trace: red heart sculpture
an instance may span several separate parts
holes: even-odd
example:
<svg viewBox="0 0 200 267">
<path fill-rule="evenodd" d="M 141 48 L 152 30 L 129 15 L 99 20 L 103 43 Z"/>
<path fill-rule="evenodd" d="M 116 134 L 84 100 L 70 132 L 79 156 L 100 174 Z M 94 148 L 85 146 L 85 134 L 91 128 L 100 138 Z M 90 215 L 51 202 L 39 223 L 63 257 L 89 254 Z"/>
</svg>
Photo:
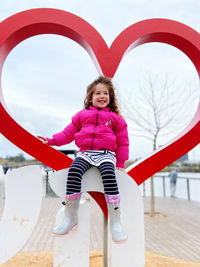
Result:
<svg viewBox="0 0 200 267">
<path fill-rule="evenodd" d="M 135 47 L 148 42 L 160 42 L 169 44 L 175 46 L 187 55 L 191 59 L 199 74 L 200 70 L 200 38 L 199 33 L 185 25 L 175 21 L 164 19 L 151 19 L 142 21 L 132 25 L 126 29 L 115 39 L 109 49 L 99 33 L 88 23 L 76 15 L 60 10 L 43 8 L 24 11 L 16 14 L 8 18 L 0 23 L 0 69 L 1 71 L 5 60 L 10 51 L 20 42 L 32 36 L 40 34 L 58 34 L 70 38 L 78 43 L 85 48 L 93 60 L 100 73 L 102 73 L 106 76 L 113 77 L 124 55 Z M 128 173 L 139 185 L 152 175 L 179 158 L 199 144 L 200 140 L 200 104 L 193 119 L 190 123 L 177 137 L 130 169 Z M 44 146 L 38 139 L 29 133 L 13 120 L 6 108 L 1 94 L 0 115 L 0 132 L 8 139 L 17 146 L 35 158 L 56 170 L 58 170 L 69 167 L 72 160 L 63 154 L 48 146 Z"/>
</svg>

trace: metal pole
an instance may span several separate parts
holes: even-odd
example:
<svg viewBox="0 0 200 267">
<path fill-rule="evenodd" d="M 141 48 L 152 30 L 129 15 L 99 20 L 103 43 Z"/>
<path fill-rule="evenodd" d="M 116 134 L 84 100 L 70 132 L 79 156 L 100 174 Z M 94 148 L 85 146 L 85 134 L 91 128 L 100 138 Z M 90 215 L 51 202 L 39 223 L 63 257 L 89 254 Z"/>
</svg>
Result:
<svg viewBox="0 0 200 267">
<path fill-rule="evenodd" d="M 163 196 L 166 197 L 166 193 L 165 182 L 165 176 L 163 176 Z"/>
<path fill-rule="evenodd" d="M 143 182 L 143 197 L 145 197 L 145 182 Z"/>
<path fill-rule="evenodd" d="M 49 189 L 49 177 L 48 172 L 49 171 L 45 170 L 46 176 L 45 174 L 46 180 L 46 197 L 49 192 L 48 187 Z"/>
<path fill-rule="evenodd" d="M 104 241 L 103 245 L 104 249 L 103 262 L 103 267 L 108 267 L 108 221 L 104 215 L 104 232 L 103 230 L 104 236 L 104 240 L 102 241 Z"/>
<path fill-rule="evenodd" d="M 189 178 L 186 178 L 187 182 L 187 192 L 188 200 L 190 200 L 190 189 Z"/>
</svg>

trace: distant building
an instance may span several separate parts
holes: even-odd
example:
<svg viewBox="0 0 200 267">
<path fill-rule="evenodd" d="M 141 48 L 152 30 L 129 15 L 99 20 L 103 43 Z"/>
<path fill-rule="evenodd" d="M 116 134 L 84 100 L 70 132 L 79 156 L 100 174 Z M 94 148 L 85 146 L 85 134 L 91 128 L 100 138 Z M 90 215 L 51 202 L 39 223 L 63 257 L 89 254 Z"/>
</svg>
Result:
<svg viewBox="0 0 200 267">
<path fill-rule="evenodd" d="M 189 160 L 188 157 L 188 153 L 186 154 L 182 157 L 180 158 L 176 161 L 174 162 L 178 165 L 184 167 L 198 167 L 199 162 L 195 160 Z"/>
<path fill-rule="evenodd" d="M 181 162 L 188 161 L 188 153 L 186 154 L 177 160 L 175 161 L 177 162 Z"/>
</svg>

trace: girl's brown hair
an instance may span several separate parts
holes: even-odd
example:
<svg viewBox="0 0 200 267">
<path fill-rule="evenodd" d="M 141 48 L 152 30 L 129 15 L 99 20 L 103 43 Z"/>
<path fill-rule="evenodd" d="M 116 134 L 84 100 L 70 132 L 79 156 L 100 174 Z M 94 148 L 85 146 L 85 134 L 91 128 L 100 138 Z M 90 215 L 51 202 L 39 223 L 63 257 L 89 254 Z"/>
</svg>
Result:
<svg viewBox="0 0 200 267">
<path fill-rule="evenodd" d="M 115 89 L 114 87 L 111 79 L 103 76 L 100 76 L 90 84 L 87 87 L 87 92 L 86 97 L 84 101 L 84 107 L 85 109 L 89 109 L 89 106 L 92 106 L 91 99 L 92 101 L 92 96 L 95 90 L 96 85 L 100 83 L 104 84 L 107 88 L 109 92 L 109 96 L 110 100 L 108 107 L 110 108 L 110 110 L 118 114 L 119 115 L 121 115 L 119 110 L 117 101 L 115 93 Z"/>
</svg>

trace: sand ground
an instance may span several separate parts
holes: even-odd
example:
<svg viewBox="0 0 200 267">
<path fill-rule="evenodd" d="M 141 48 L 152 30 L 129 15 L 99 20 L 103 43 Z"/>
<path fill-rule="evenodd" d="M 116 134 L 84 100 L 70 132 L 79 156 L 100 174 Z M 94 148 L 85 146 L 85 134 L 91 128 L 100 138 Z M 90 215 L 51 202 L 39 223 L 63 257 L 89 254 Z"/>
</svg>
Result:
<svg viewBox="0 0 200 267">
<path fill-rule="evenodd" d="M 11 259 L 6 263 L 0 265 L 2 267 L 53 267 L 53 252 L 51 251 L 41 251 L 39 252 L 21 252 Z M 196 263 L 189 261 L 185 261 L 180 259 L 170 258 L 153 252 L 147 251 L 146 252 L 146 263 L 144 267 L 200 267 L 200 263 Z M 90 267 L 103 267 L 103 257 L 101 252 L 97 251 L 92 251 L 90 254 Z"/>
</svg>

